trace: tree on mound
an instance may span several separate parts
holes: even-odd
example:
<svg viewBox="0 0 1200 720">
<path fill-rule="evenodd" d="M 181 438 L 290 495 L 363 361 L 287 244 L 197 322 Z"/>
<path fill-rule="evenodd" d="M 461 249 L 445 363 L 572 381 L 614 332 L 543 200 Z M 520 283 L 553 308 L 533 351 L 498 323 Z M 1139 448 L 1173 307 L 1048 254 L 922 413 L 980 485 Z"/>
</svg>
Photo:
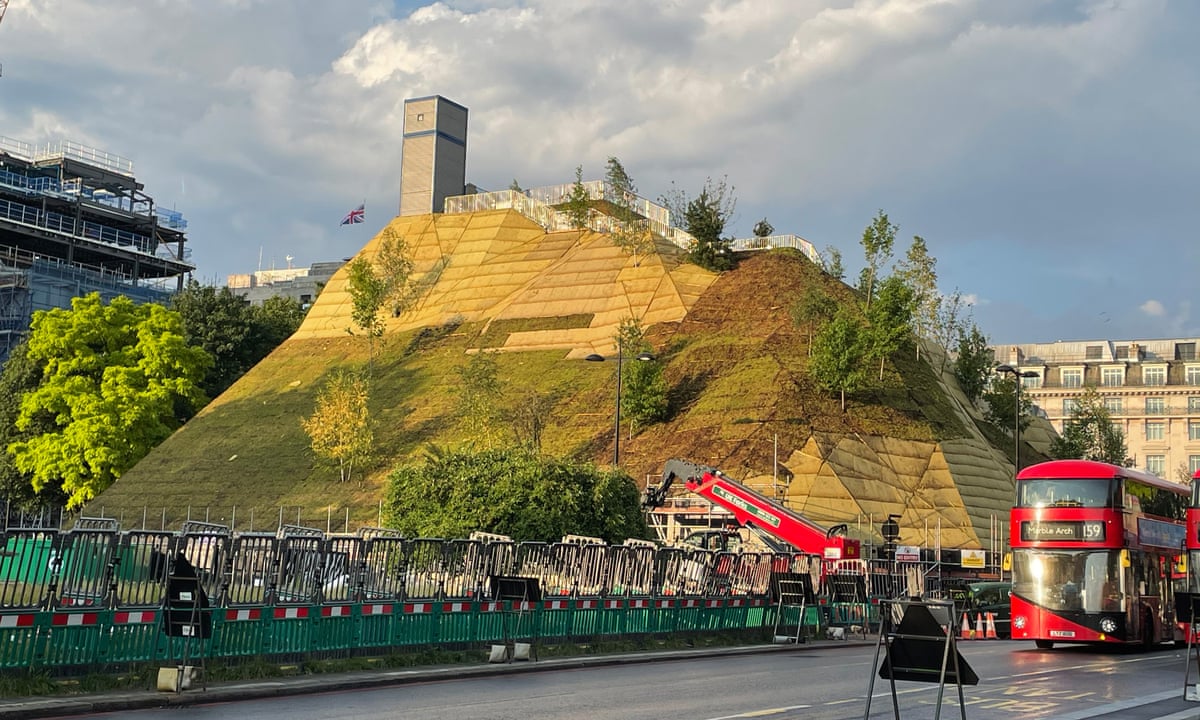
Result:
<svg viewBox="0 0 1200 720">
<path fill-rule="evenodd" d="M 321 462 L 338 469 L 340 482 L 349 480 L 356 465 L 363 465 L 370 460 L 374 439 L 373 423 L 368 406 L 369 393 L 367 379 L 360 374 L 336 369 L 319 394 L 313 415 L 303 419 L 301 424 L 310 439 L 313 453 Z"/>
<path fill-rule="evenodd" d="M 393 471 L 387 481 L 384 522 L 411 537 L 460 538 L 478 530 L 508 535 L 518 541 L 557 542 L 566 533 L 600 537 L 613 544 L 629 538 L 649 538 L 649 533 L 640 505 L 640 493 L 633 479 L 619 471 L 601 470 L 592 465 L 540 457 L 525 449 L 506 448 L 479 452 L 461 451 L 435 454 L 422 465 L 403 466 Z"/>
</svg>

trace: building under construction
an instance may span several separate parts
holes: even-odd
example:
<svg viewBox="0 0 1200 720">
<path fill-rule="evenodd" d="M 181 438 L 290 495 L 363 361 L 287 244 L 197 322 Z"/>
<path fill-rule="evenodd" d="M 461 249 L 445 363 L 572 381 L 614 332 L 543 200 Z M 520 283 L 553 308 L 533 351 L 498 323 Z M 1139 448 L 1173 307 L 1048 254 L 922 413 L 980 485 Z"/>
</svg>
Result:
<svg viewBox="0 0 1200 720">
<path fill-rule="evenodd" d="M 187 274 L 194 270 L 185 243 L 186 222 L 179 212 L 158 208 L 135 177 L 131 160 L 68 141 L 39 146 L 0 136 L 0 362 L 28 331 L 34 311 L 70 307 L 70 299 L 97 291 L 108 300 L 122 294 L 137 302 L 164 301 L 182 287 Z"/>
</svg>

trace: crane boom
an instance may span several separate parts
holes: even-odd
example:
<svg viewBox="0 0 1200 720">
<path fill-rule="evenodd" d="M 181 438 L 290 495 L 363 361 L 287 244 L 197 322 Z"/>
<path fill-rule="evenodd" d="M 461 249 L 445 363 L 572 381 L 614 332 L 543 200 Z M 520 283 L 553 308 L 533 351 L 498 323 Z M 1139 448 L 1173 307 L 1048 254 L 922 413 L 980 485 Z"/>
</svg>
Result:
<svg viewBox="0 0 1200 720">
<path fill-rule="evenodd" d="M 823 556 L 826 560 L 857 559 L 861 557 L 861 545 L 859 541 L 841 536 L 846 529 L 843 524 L 827 530 L 781 504 L 726 476 L 717 469 L 681 460 L 674 459 L 667 462 L 659 486 L 647 488 L 643 506 L 647 508 L 661 507 L 670 488 L 676 479 L 682 479 L 688 489 L 731 511 L 740 524 L 753 526 L 777 537 L 804 552 Z"/>
</svg>

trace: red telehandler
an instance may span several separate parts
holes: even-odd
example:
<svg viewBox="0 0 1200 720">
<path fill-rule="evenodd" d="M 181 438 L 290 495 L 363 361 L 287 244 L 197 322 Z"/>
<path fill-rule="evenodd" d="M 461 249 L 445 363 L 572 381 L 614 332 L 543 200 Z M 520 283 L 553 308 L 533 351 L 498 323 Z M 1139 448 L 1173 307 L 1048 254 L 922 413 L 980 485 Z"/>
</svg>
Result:
<svg viewBox="0 0 1200 720">
<path fill-rule="evenodd" d="M 717 469 L 673 458 L 666 463 L 660 484 L 656 487 L 648 487 L 643 502 L 643 507 L 648 509 L 662 507 L 669 490 L 677 479 L 681 479 L 687 489 L 732 512 L 739 524 L 765 532 L 806 553 L 821 556 L 827 561 L 854 560 L 861 559 L 861 542 L 843 536 L 846 525 L 839 525 L 827 530 L 791 510 L 725 475 Z"/>
</svg>

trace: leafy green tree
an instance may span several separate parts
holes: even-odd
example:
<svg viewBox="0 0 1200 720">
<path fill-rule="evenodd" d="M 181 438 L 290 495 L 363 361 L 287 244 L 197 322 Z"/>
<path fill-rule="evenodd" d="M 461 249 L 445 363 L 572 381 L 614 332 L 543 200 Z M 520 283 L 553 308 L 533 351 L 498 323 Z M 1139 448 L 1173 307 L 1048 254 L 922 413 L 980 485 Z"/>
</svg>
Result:
<svg viewBox="0 0 1200 720">
<path fill-rule="evenodd" d="M 775 228 L 765 217 L 755 224 L 752 231 L 755 237 L 763 238 L 773 235 Z"/>
<path fill-rule="evenodd" d="M 542 392 L 531 386 L 522 389 L 508 410 L 513 432 L 518 445 L 526 448 L 535 453 L 541 453 L 542 435 L 553 418 L 554 408 L 557 401 L 556 394 Z"/>
<path fill-rule="evenodd" d="M 516 193 L 524 193 L 525 191 L 521 186 L 515 177 L 510 184 L 509 189 L 510 190 Z"/>
<path fill-rule="evenodd" d="M 574 183 L 564 205 L 564 211 L 573 229 L 585 231 L 589 226 L 591 211 L 591 199 L 587 190 L 582 181 L 582 165 L 576 167 Z"/>
<path fill-rule="evenodd" d="M 920 337 L 928 337 L 938 318 L 939 298 L 937 287 L 936 259 L 929 254 L 925 240 L 915 235 L 904 259 L 899 264 L 896 272 L 912 290 L 914 295 L 914 310 L 913 314 L 915 333 Z M 917 342 L 917 353 L 919 360 L 921 343 Z"/>
<path fill-rule="evenodd" d="M 68 508 L 78 508 L 106 488 L 169 435 L 207 400 L 200 385 L 212 360 L 203 349 L 186 344 L 180 315 L 158 304 L 137 305 L 121 295 L 105 306 L 97 292 L 72 300 L 72 308 L 35 312 L 27 349 L 28 359 L 45 369 L 39 387 L 23 396 L 16 429 L 28 430 L 48 414 L 54 416 L 54 429 L 10 444 L 7 449 L 19 471 L 30 475 L 35 492 L 50 484 L 59 484 L 68 497 Z"/>
<path fill-rule="evenodd" d="M 456 389 L 457 397 L 455 412 L 464 425 L 470 444 L 485 447 L 490 446 L 500 401 L 503 394 L 503 384 L 499 377 L 495 352 L 480 351 L 471 355 L 466 363 L 453 369 L 459 381 Z"/>
<path fill-rule="evenodd" d="M 979 400 L 983 393 L 992 374 L 993 354 L 988 345 L 987 338 L 973 322 L 969 332 L 960 332 L 955 362 L 955 376 L 965 396 L 972 402 Z"/>
<path fill-rule="evenodd" d="M 299 302 L 292 298 L 284 296 L 273 296 L 265 299 L 261 305 L 250 305 L 251 347 L 250 359 L 246 370 L 258 363 L 297 331 L 304 319 L 306 312 Z"/>
<path fill-rule="evenodd" d="M 865 379 L 863 364 L 866 354 L 866 349 L 863 337 L 865 333 L 860 318 L 850 310 L 842 308 L 829 323 L 817 333 L 810 363 L 810 370 L 817 385 L 823 389 L 840 393 L 842 412 L 846 409 L 846 393 L 855 391 L 861 387 Z"/>
<path fill-rule="evenodd" d="M 373 348 L 375 339 L 382 336 L 385 326 L 381 313 L 385 306 L 390 309 L 392 317 L 397 317 L 407 310 L 415 300 L 411 278 L 413 267 L 408 246 L 403 238 L 389 228 L 384 231 L 374 263 L 361 256 L 355 258 L 348 266 L 348 289 L 352 302 L 351 316 L 354 324 L 367 335 L 369 350 L 369 367 L 373 368 Z"/>
<path fill-rule="evenodd" d="M 722 237 L 727 223 L 732 217 L 736 204 L 732 189 L 724 178 L 715 183 L 709 177 L 697 196 L 687 203 L 684 213 L 685 229 L 696 241 L 689 254 L 690 261 L 708 270 L 721 272 L 731 269 L 734 265 L 729 239 Z"/>
<path fill-rule="evenodd" d="M 364 257 L 358 256 L 348 264 L 348 291 L 351 297 L 351 317 L 353 322 L 368 338 L 368 366 L 373 372 L 373 352 L 375 339 L 382 336 L 384 329 L 384 322 L 379 313 L 387 299 L 387 283 L 375 270 L 371 262 Z M 347 332 L 354 333 L 348 327 Z"/>
<path fill-rule="evenodd" d="M 666 420 L 669 414 L 668 388 L 662 363 L 657 360 L 635 360 L 624 363 L 625 377 L 623 383 L 623 391 L 621 401 L 622 413 L 634 426 L 647 425 Z"/>
<path fill-rule="evenodd" d="M 947 359 L 951 354 L 958 339 L 965 330 L 967 324 L 971 322 L 970 306 L 963 297 L 960 291 L 956 288 L 950 295 L 939 297 L 937 304 L 937 320 L 931 332 L 934 340 L 943 351 L 940 370 L 944 370 Z"/>
<path fill-rule="evenodd" d="M 650 534 L 641 509 L 639 488 L 631 478 L 617 470 L 600 470 L 596 466 L 540 457 L 520 447 L 471 452 L 467 450 L 437 453 L 420 465 L 402 466 L 391 473 L 388 480 L 384 510 L 385 524 L 413 537 L 465 537 L 474 530 L 506 534 L 519 541 L 555 542 L 568 533 L 599 537 L 614 543 L 630 538 L 648 538 Z"/>
<path fill-rule="evenodd" d="M 612 230 L 611 234 L 614 244 L 633 256 L 637 265 L 639 256 L 649 253 L 653 247 L 653 240 L 648 223 L 637 211 L 634 205 L 637 200 L 636 187 L 617 157 L 608 157 L 605 180 L 609 187 L 612 206 Z"/>
<path fill-rule="evenodd" d="M 413 266 L 406 240 L 389 226 L 383 232 L 375 263 L 378 269 L 378 275 L 383 284 L 383 303 L 389 307 L 392 317 L 399 317 L 412 306 L 415 299 L 411 282 Z"/>
<path fill-rule="evenodd" d="M 374 442 L 373 422 L 369 410 L 369 386 L 367 378 L 357 373 L 339 369 L 333 371 L 317 398 L 314 413 L 300 422 L 310 439 L 312 450 L 320 461 L 338 469 L 340 482 L 349 481 L 356 465 L 363 465 L 370 460 Z"/>
<path fill-rule="evenodd" d="M 261 306 L 251 305 L 227 287 L 219 288 L 203 285 L 193 280 L 172 297 L 170 306 L 182 319 L 185 339 L 189 345 L 202 347 L 214 361 L 200 386 L 210 398 L 219 395 L 296 331 L 303 319 L 304 311 L 294 299 L 280 296 L 268 298 Z"/>
<path fill-rule="evenodd" d="M 18 441 L 26 441 L 30 438 L 55 430 L 54 416 L 46 411 L 34 415 L 24 430 L 17 430 L 23 396 L 36 390 L 41 382 L 43 367 L 29 358 L 27 342 L 23 342 L 12 349 L 0 375 L 0 491 L 7 506 L 32 512 L 42 508 L 59 507 L 65 505 L 66 497 L 61 488 L 53 485 L 44 485 L 40 492 L 35 492 L 32 475 L 19 470 L 10 454 L 2 450 Z"/>
<path fill-rule="evenodd" d="M 892 257 L 894 242 L 898 227 L 892 224 L 883 210 L 879 210 L 872 222 L 864 231 L 860 242 L 863 248 L 866 264 L 860 277 L 860 289 L 864 294 L 866 307 L 869 308 L 875 293 L 879 275 Z"/>
<path fill-rule="evenodd" d="M 827 253 L 829 260 L 825 268 L 826 272 L 834 279 L 840 281 L 844 280 L 845 274 L 841 251 L 830 244 L 827 248 Z"/>
<path fill-rule="evenodd" d="M 1086 459 L 1126 466 L 1130 463 L 1123 431 L 1114 424 L 1095 386 L 1087 386 L 1077 399 L 1076 404 L 1069 417 L 1065 419 L 1063 433 L 1052 440 L 1050 451 L 1053 457 L 1059 459 Z"/>
<path fill-rule="evenodd" d="M 798 299 L 790 306 L 789 311 L 794 324 L 798 327 L 806 327 L 808 332 L 808 356 L 812 355 L 816 328 L 828 321 L 833 316 L 837 309 L 837 303 L 820 285 L 810 284 L 805 286 Z"/>
<path fill-rule="evenodd" d="M 628 209 L 636 198 L 636 186 L 618 158 L 611 156 L 607 159 L 605 179 L 612 190 L 614 195 L 613 202 L 617 206 Z"/>
<path fill-rule="evenodd" d="M 209 397 L 215 397 L 234 383 L 252 364 L 250 346 L 256 339 L 252 333 L 250 306 L 245 299 L 237 295 L 228 287 L 219 288 L 203 285 L 193 280 L 171 298 L 171 309 L 178 313 L 182 321 L 185 339 L 188 344 L 203 348 L 214 361 L 200 386 Z"/>
<path fill-rule="evenodd" d="M 983 398 L 987 406 L 985 413 L 985 418 L 994 425 L 1010 433 L 1014 425 L 1014 411 L 1017 392 L 1015 379 L 1007 375 L 1000 377 L 993 377 L 989 386 L 983 393 Z M 1028 427 L 1032 420 L 1030 413 L 1033 405 L 1032 400 L 1026 395 L 1020 395 L 1020 411 L 1019 428 L 1022 432 Z"/>
<path fill-rule="evenodd" d="M 865 337 L 868 358 L 879 361 L 879 380 L 883 379 L 885 359 L 893 354 L 912 333 L 913 292 L 897 275 L 890 275 L 879 286 L 876 302 L 867 310 L 868 330 Z"/>
</svg>

